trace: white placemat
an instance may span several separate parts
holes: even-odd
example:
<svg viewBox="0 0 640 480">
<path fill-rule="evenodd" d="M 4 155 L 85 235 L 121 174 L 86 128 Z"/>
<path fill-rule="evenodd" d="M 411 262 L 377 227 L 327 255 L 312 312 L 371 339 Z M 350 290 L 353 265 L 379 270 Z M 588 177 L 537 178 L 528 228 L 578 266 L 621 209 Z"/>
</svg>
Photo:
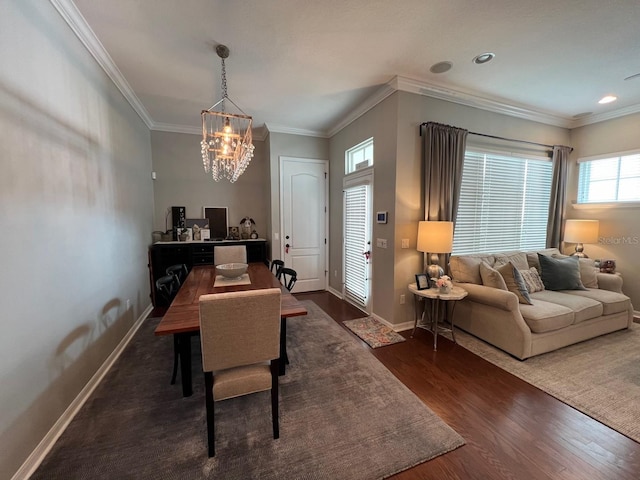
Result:
<svg viewBox="0 0 640 480">
<path fill-rule="evenodd" d="M 216 275 L 214 282 L 214 286 L 218 287 L 222 286 L 243 285 L 251 284 L 250 278 L 248 273 L 244 273 L 244 274 L 237 278 L 231 279 L 225 277 L 221 275 Z"/>
</svg>

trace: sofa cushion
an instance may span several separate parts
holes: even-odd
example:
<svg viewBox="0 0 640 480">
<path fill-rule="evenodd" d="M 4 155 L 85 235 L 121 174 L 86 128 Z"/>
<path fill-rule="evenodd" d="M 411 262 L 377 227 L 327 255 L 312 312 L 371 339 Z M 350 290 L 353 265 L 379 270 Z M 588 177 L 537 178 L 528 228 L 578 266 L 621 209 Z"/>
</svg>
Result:
<svg viewBox="0 0 640 480">
<path fill-rule="evenodd" d="M 527 270 L 529 267 L 527 259 L 526 253 L 522 252 L 508 252 L 502 253 L 495 254 L 495 261 L 493 265 L 494 268 L 497 268 L 510 262 L 519 270 Z"/>
<path fill-rule="evenodd" d="M 489 265 L 493 265 L 495 259 L 493 255 L 471 254 L 473 255 L 453 256 L 450 259 L 449 268 L 451 275 L 456 282 L 463 283 L 472 283 L 482 285 L 482 280 L 480 274 L 480 263 L 483 261 L 487 262 Z"/>
<path fill-rule="evenodd" d="M 565 293 L 576 296 L 589 298 L 601 303 L 603 308 L 603 315 L 608 315 L 627 311 L 630 307 L 630 299 L 623 294 L 607 290 L 599 289 L 590 289 L 586 290 L 576 290 L 566 291 Z"/>
<path fill-rule="evenodd" d="M 500 273 L 495 269 L 490 266 L 483 260 L 480 264 L 480 273 L 483 285 L 486 286 L 503 290 L 508 290 L 504 279 Z"/>
<path fill-rule="evenodd" d="M 538 254 L 541 270 L 541 277 L 546 290 L 585 290 L 580 278 L 579 262 L 577 257 L 557 258 L 553 258 L 542 254 Z"/>
<path fill-rule="evenodd" d="M 535 297 L 543 292 L 534 293 L 535 305 L 520 305 L 519 308 L 523 318 L 533 333 L 541 333 L 561 329 L 574 323 L 574 313 L 570 308 L 557 304 L 543 301 Z"/>
<path fill-rule="evenodd" d="M 526 286 L 529 293 L 533 293 L 545 290 L 544 285 L 540 277 L 538 272 L 535 267 L 531 267 L 530 269 L 526 270 L 520 270 L 520 273 L 524 281 Z"/>
<path fill-rule="evenodd" d="M 546 290 L 543 292 L 538 292 L 530 296 L 535 299 L 537 304 L 537 300 L 542 300 L 546 302 L 552 303 L 566 307 L 572 310 L 574 314 L 574 318 L 573 323 L 576 324 L 594 318 L 600 317 L 603 313 L 603 305 L 598 301 L 587 297 L 568 294 L 572 291 L 556 291 Z"/>
<path fill-rule="evenodd" d="M 560 251 L 556 248 L 545 249 L 536 251 L 528 252 L 526 254 L 529 267 L 534 267 L 540 273 L 540 264 L 538 258 L 538 253 L 549 256 L 556 254 L 560 254 Z"/>
<path fill-rule="evenodd" d="M 526 286 L 518 269 L 510 262 L 501 266 L 496 269 L 502 276 L 508 290 L 514 293 L 518 298 L 519 303 L 524 304 L 531 304 L 531 302 Z"/>
</svg>

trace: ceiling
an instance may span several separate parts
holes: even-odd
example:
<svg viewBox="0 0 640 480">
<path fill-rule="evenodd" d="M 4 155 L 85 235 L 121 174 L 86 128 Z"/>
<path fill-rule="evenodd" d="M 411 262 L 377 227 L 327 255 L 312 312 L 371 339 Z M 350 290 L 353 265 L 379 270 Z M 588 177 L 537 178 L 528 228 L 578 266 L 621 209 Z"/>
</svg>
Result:
<svg viewBox="0 0 640 480">
<path fill-rule="evenodd" d="M 254 127 L 268 126 L 269 130 L 329 137 L 349 120 L 394 90 L 405 90 L 565 127 L 574 127 L 640 111 L 640 77 L 624 80 L 640 72 L 640 2 L 629 0 L 482 0 L 405 0 L 398 2 L 371 0 L 275 0 L 267 1 L 193 0 L 52 0 L 152 130 L 200 132 L 200 112 L 221 98 L 221 62 L 214 49 L 217 44 L 227 44 L 231 53 L 226 62 L 229 98 L 254 118 Z M 448 60 L 454 65 L 447 73 L 431 74 L 431 65 Z M 493 61 L 479 66 L 471 60 L 483 52 L 495 52 Z M 616 102 L 602 106 L 596 102 L 607 93 L 619 96 Z"/>
</svg>

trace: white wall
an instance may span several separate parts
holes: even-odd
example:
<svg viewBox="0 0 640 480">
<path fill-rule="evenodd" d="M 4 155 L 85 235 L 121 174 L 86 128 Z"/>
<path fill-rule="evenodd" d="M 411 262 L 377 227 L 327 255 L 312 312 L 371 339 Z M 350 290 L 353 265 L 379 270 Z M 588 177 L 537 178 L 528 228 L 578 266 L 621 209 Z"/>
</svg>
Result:
<svg viewBox="0 0 640 480">
<path fill-rule="evenodd" d="M 600 221 L 600 242 L 596 245 L 585 244 L 585 252 L 590 258 L 616 259 L 616 270 L 623 275 L 623 292 L 630 297 L 636 311 L 640 309 L 640 207 L 603 209 L 592 208 L 575 210 L 570 203 L 577 200 L 578 158 L 640 149 L 640 113 L 574 129 L 571 133 L 571 143 L 575 149 L 571 156 L 572 160 L 569 171 L 571 181 L 568 186 L 567 197 L 567 216 L 571 218 L 596 219 Z M 574 251 L 574 245 L 567 245 L 567 251 Z"/>
<path fill-rule="evenodd" d="M 165 231 L 165 216 L 168 208 L 172 206 L 185 206 L 187 218 L 202 218 L 203 206 L 228 207 L 228 226 L 239 226 L 241 219 L 248 216 L 256 221 L 255 228 L 261 239 L 266 237 L 267 233 L 269 182 L 269 164 L 263 142 L 254 141 L 255 148 L 254 157 L 245 171 L 234 184 L 225 179 L 216 182 L 203 169 L 200 149 L 201 135 L 197 135 L 152 131 L 151 136 L 153 159 L 153 169 L 157 175 L 154 185 L 155 204 L 154 211 L 154 230 Z M 170 214 L 167 221 L 168 229 L 172 228 L 172 220 Z"/>
<path fill-rule="evenodd" d="M 5 232 L 0 237 L 3 273 L 0 279 L 1 322 L 0 406 L 0 478 L 11 478 L 149 304 L 147 249 L 152 227 L 153 201 L 149 131 L 48 1 L 3 0 L 0 6 L 0 136 L 2 171 L 0 178 L 0 220 Z"/>
</svg>

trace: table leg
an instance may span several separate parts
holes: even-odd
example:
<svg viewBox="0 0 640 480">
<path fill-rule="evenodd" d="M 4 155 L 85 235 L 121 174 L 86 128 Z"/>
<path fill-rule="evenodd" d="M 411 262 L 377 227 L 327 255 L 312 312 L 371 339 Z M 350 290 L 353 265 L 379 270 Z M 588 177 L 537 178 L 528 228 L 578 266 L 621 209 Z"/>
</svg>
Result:
<svg viewBox="0 0 640 480">
<path fill-rule="evenodd" d="M 415 312 L 414 327 L 410 336 L 412 339 L 414 335 L 418 325 L 419 320 L 421 322 L 419 323 L 424 323 L 424 318 L 426 307 L 426 299 L 423 305 L 423 307 L 422 312 L 419 317 L 418 310 L 419 305 L 420 301 L 420 298 L 416 295 L 414 295 L 414 306 Z"/>
<path fill-rule="evenodd" d="M 434 340 L 434 351 L 437 351 L 437 340 L 439 324 L 440 308 L 440 299 L 433 299 L 432 302 L 434 306 L 433 307 L 432 329 Z"/>
<path fill-rule="evenodd" d="M 180 365 L 181 377 L 183 396 L 186 397 L 191 396 L 193 392 L 192 389 L 191 358 L 191 338 L 192 334 L 189 332 L 187 333 L 182 333 L 174 334 L 176 337 L 180 360 Z"/>
<path fill-rule="evenodd" d="M 281 317 L 280 340 L 280 351 L 279 372 L 279 376 L 285 375 L 286 371 L 286 364 L 288 364 L 288 357 L 286 349 L 286 317 Z"/>
<path fill-rule="evenodd" d="M 454 312 L 457 301 L 453 301 L 452 303 L 450 315 L 448 312 L 448 318 L 451 326 L 451 330 L 452 338 L 454 343 L 457 344 L 455 337 L 454 315 Z"/>
</svg>

